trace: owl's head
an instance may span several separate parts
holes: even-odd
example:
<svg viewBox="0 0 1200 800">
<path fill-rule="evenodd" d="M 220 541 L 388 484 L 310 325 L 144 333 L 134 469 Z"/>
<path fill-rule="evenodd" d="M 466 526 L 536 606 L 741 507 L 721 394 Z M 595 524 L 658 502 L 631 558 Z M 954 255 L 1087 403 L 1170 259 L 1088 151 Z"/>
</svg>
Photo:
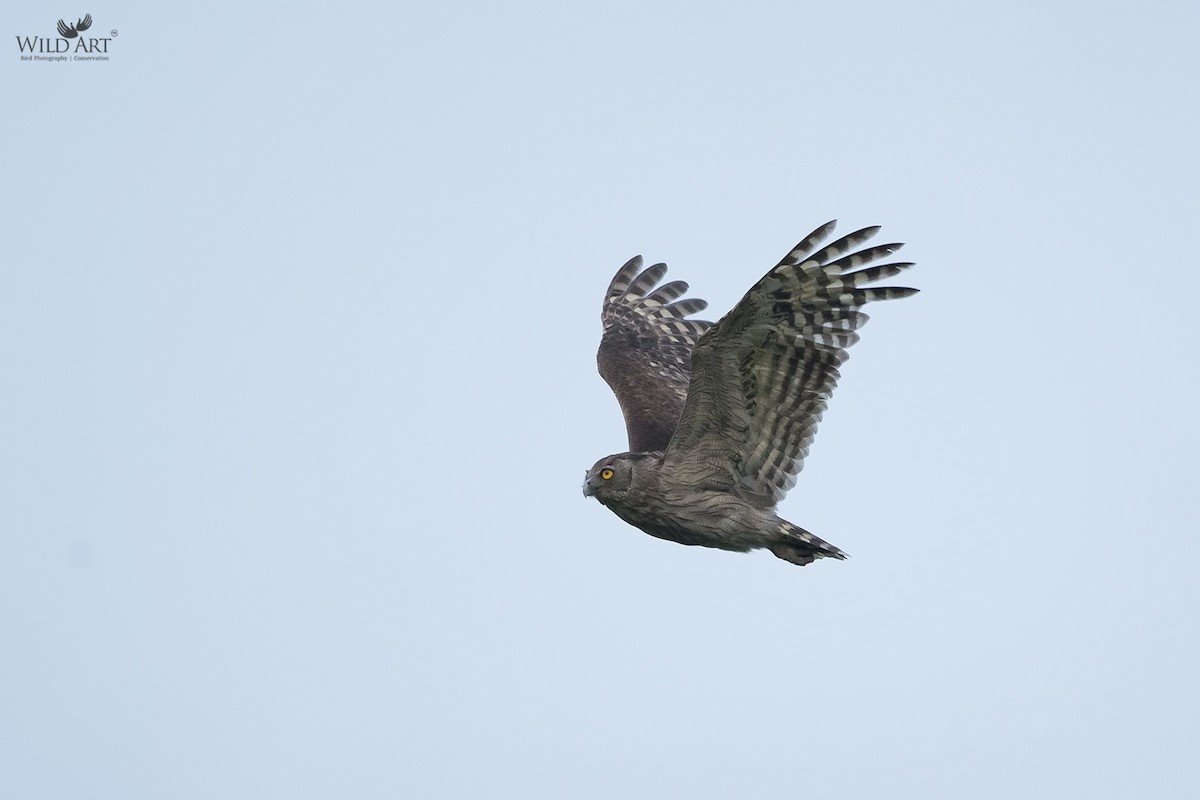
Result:
<svg viewBox="0 0 1200 800">
<path fill-rule="evenodd" d="M 594 496 L 603 503 L 612 500 L 620 500 L 628 491 L 633 481 L 634 461 L 628 454 L 610 455 L 596 462 L 586 474 L 583 486 L 584 496 Z"/>
</svg>

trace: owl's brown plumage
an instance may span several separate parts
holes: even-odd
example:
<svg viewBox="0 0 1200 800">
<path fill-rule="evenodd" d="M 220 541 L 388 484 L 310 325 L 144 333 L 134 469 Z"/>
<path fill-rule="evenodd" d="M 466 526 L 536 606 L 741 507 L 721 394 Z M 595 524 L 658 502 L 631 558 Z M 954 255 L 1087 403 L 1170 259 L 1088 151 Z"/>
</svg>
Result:
<svg viewBox="0 0 1200 800">
<path fill-rule="evenodd" d="M 652 535 L 685 544 L 740 551 L 765 547 L 791 563 L 806 564 L 820 557 L 846 558 L 842 551 L 775 514 L 775 507 L 795 482 L 848 352 L 868 318 L 860 309 L 866 302 L 910 296 L 916 288 L 865 286 L 913 266 L 907 261 L 866 266 L 899 250 L 897 242 L 854 250 L 878 233 L 878 227 L 864 228 L 820 247 L 836 226 L 832 221 L 810 234 L 749 290 L 739 303 L 716 324 L 687 318 L 708 305 L 696 298 L 680 299 L 689 286 L 678 280 L 655 288 L 667 271 L 663 263 L 643 269 L 640 256 L 628 261 L 611 281 L 602 310 L 604 330 L 597 358 L 599 371 L 616 395 L 625 417 L 631 451 L 601 459 L 586 474 L 584 489 L 626 521 Z"/>
</svg>

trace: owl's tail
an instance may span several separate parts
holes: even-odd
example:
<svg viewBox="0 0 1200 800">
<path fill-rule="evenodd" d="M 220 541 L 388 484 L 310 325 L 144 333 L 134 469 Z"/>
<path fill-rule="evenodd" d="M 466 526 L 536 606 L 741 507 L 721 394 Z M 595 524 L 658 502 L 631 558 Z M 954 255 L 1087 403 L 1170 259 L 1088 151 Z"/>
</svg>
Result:
<svg viewBox="0 0 1200 800">
<path fill-rule="evenodd" d="M 780 519 L 778 533 L 779 539 L 769 547 L 772 553 L 784 560 L 797 565 L 806 565 L 819 558 L 826 557 L 844 560 L 848 555 L 836 547 L 790 522 Z"/>
</svg>

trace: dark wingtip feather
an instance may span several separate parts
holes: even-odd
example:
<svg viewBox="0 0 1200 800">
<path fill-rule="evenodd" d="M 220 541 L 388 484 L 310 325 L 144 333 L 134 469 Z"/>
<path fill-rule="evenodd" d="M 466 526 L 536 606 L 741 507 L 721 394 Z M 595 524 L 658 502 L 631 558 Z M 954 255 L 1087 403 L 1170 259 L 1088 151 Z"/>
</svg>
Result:
<svg viewBox="0 0 1200 800">
<path fill-rule="evenodd" d="M 665 305 L 684 295 L 688 291 L 689 286 L 685 281 L 675 280 L 660 286 L 651 293 L 647 295 L 647 299 L 661 303 Z"/>
<path fill-rule="evenodd" d="M 667 272 L 667 265 L 661 262 L 652 265 L 644 270 L 635 278 L 626 291 L 627 295 L 635 297 L 644 297 L 649 291 L 655 287 Z"/>
<path fill-rule="evenodd" d="M 643 259 L 641 255 L 635 255 L 622 266 L 613 277 L 606 291 L 606 305 L 619 296 L 623 295 L 642 267 Z"/>
<path fill-rule="evenodd" d="M 910 287 L 872 287 L 856 291 L 864 292 L 868 301 L 888 300 L 899 299 L 911 296 L 919 292 L 918 289 Z"/>
<path fill-rule="evenodd" d="M 820 226 L 805 237 L 786 255 L 777 263 L 776 268 L 799 263 L 807 257 L 818 244 L 826 238 L 836 228 L 837 220 L 833 219 Z"/>
<path fill-rule="evenodd" d="M 708 302 L 702 299 L 693 297 L 677 301 L 666 306 L 666 310 L 675 316 L 682 317 L 705 310 L 708 306 Z"/>
</svg>

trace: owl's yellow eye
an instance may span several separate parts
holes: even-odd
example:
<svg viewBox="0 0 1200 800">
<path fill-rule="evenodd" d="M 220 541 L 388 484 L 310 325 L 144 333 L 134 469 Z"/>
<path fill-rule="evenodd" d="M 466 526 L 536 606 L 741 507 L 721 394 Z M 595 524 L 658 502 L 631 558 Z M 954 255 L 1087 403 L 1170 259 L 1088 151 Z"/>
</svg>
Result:
<svg viewBox="0 0 1200 800">
<path fill-rule="evenodd" d="M 600 477 L 604 480 L 609 480 L 613 478 L 614 474 L 613 470 L 610 468 L 603 468 L 600 473 Z"/>
</svg>

